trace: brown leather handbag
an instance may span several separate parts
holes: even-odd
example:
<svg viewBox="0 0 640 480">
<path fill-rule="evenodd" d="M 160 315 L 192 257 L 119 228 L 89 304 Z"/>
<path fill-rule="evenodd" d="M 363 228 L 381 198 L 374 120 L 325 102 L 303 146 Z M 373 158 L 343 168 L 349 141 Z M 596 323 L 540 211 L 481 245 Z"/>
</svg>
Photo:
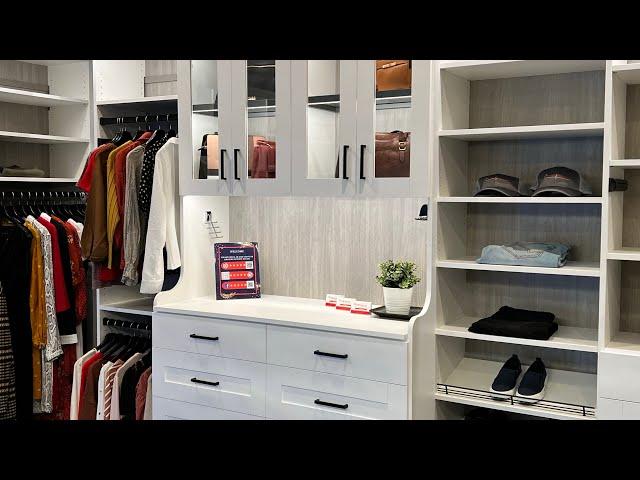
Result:
<svg viewBox="0 0 640 480">
<path fill-rule="evenodd" d="M 410 132 L 393 131 L 391 132 L 377 132 L 375 138 L 375 177 L 410 177 Z"/>
<path fill-rule="evenodd" d="M 207 179 L 209 175 L 214 176 L 218 176 L 219 163 L 218 134 L 204 134 L 202 141 L 202 146 L 198 149 L 200 152 L 199 170 L 198 179 Z"/>
<path fill-rule="evenodd" d="M 411 60 L 376 60 L 376 91 L 411 89 Z"/>
</svg>

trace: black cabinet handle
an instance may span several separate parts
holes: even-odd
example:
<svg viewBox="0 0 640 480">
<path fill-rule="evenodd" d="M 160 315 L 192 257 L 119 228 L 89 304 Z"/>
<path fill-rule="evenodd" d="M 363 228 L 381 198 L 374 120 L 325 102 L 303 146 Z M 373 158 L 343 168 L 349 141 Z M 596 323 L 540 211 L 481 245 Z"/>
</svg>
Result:
<svg viewBox="0 0 640 480">
<path fill-rule="evenodd" d="M 336 408 L 342 409 L 346 409 L 348 408 L 348 404 L 339 404 L 328 402 L 323 401 L 317 398 L 314 402 L 315 404 L 320 405 Z"/>
<path fill-rule="evenodd" d="M 191 377 L 191 382 L 201 384 L 209 385 L 214 386 L 218 386 L 220 382 L 219 381 L 215 382 L 205 381 L 207 380 L 201 380 L 195 377 L 193 377 L 192 379 Z"/>
<path fill-rule="evenodd" d="M 204 336 L 196 334 L 190 334 L 190 338 L 207 340 L 214 341 L 218 341 L 219 339 L 219 337 L 218 336 L 214 337 Z"/>
<path fill-rule="evenodd" d="M 364 175 L 364 154 L 366 146 L 365 144 L 361 144 L 360 147 L 360 179 L 365 180 L 366 178 Z"/>
<path fill-rule="evenodd" d="M 347 175 L 347 153 L 349 146 L 344 144 L 343 149 L 343 173 L 342 177 L 344 180 L 348 180 L 349 178 Z"/>
<path fill-rule="evenodd" d="M 344 359 L 348 358 L 348 354 L 338 354 L 323 352 L 319 350 L 315 350 L 314 353 L 315 355 L 331 357 L 336 358 Z"/>
<path fill-rule="evenodd" d="M 240 151 L 240 149 L 236 148 L 234 148 L 234 176 L 235 180 L 240 180 L 240 177 L 238 177 L 238 154 Z"/>
<path fill-rule="evenodd" d="M 221 149 L 220 152 L 220 177 L 222 180 L 226 180 L 226 178 L 224 172 L 224 155 L 226 151 L 226 149 Z"/>
</svg>

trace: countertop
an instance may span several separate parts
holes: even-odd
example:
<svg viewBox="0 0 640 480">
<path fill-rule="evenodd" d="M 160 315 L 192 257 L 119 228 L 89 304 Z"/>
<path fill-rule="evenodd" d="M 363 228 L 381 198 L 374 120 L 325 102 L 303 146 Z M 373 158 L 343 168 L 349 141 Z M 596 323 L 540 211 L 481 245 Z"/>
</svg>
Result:
<svg viewBox="0 0 640 480">
<path fill-rule="evenodd" d="M 305 328 L 406 341 L 408 339 L 410 322 L 379 318 L 373 315 L 369 316 L 340 311 L 324 305 L 324 300 L 268 295 L 263 295 L 261 298 L 217 301 L 214 296 L 199 297 L 183 301 L 154 307 L 154 312 L 159 312 L 255 322 L 285 326 Z"/>
</svg>

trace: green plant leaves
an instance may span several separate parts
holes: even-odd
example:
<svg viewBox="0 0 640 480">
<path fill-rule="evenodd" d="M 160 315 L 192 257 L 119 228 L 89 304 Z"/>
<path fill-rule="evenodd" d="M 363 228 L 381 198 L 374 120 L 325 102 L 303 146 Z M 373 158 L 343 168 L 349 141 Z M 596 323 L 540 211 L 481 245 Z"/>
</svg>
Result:
<svg viewBox="0 0 640 480">
<path fill-rule="evenodd" d="M 406 261 L 393 262 L 392 260 L 388 260 L 379 264 L 380 274 L 376 276 L 377 281 L 384 287 L 409 289 L 422 280 L 415 274 L 416 267 L 415 263 Z"/>
</svg>

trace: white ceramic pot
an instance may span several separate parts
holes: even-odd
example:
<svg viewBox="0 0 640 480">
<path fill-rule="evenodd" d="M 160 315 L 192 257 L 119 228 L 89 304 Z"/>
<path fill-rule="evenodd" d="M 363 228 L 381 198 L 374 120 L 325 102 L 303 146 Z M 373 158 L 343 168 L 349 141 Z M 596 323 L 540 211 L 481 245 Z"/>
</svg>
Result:
<svg viewBox="0 0 640 480">
<path fill-rule="evenodd" d="M 386 311 L 390 313 L 405 315 L 409 313 L 410 309 L 413 291 L 413 287 L 408 289 L 383 287 L 384 303 L 385 303 Z"/>
</svg>

